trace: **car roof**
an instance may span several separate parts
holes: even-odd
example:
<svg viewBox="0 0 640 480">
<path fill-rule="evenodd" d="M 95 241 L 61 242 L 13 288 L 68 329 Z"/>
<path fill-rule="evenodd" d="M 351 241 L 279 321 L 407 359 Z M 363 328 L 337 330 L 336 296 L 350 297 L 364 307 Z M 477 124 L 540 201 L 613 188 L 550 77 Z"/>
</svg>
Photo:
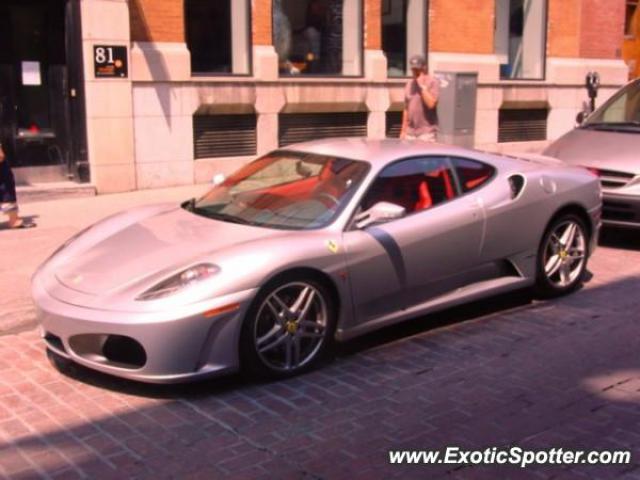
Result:
<svg viewBox="0 0 640 480">
<path fill-rule="evenodd" d="M 493 164 L 505 162 L 522 160 L 507 157 L 445 144 L 424 142 L 417 140 L 385 139 L 373 139 L 361 137 L 348 137 L 326 139 L 294 144 L 282 148 L 281 150 L 295 151 L 346 158 L 368 162 L 375 167 L 381 167 L 393 161 L 407 157 L 427 155 L 436 155 L 457 156 L 485 161 Z"/>
</svg>

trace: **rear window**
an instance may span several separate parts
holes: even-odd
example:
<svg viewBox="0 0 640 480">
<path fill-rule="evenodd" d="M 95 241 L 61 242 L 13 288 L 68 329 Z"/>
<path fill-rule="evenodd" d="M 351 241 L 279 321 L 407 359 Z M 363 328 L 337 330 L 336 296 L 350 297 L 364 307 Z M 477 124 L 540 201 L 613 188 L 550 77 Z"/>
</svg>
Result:
<svg viewBox="0 0 640 480">
<path fill-rule="evenodd" d="M 493 177 L 495 170 L 492 166 L 479 162 L 467 159 L 459 158 L 452 158 L 451 160 L 459 180 L 462 192 L 465 193 L 476 189 L 480 187 Z"/>
</svg>

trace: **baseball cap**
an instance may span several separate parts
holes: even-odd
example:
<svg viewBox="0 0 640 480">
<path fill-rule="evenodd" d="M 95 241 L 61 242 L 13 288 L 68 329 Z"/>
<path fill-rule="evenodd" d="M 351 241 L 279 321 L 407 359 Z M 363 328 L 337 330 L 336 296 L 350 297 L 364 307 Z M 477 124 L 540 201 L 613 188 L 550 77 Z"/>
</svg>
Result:
<svg viewBox="0 0 640 480">
<path fill-rule="evenodd" d="M 410 59 L 409 63 L 411 68 L 421 69 L 425 67 L 426 63 L 426 61 L 424 57 L 420 55 L 415 55 L 410 58 Z"/>
</svg>

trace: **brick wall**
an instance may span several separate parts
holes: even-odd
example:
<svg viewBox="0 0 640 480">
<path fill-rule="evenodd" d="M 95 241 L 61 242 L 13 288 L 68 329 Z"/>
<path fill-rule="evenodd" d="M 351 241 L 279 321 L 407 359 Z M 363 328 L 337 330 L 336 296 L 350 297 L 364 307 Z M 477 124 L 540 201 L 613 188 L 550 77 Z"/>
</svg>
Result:
<svg viewBox="0 0 640 480">
<path fill-rule="evenodd" d="M 429 17 L 429 41 L 430 51 L 437 52 L 484 53 L 493 53 L 494 49 L 493 39 L 494 17 L 494 2 L 490 0 L 430 0 Z"/>
<path fill-rule="evenodd" d="M 549 0 L 548 25 L 548 52 L 549 56 L 560 57 L 578 57 L 580 53 L 580 26 L 581 20 L 582 0 Z"/>
<path fill-rule="evenodd" d="M 184 30 L 183 1 L 179 0 L 130 0 L 129 3 L 131 27 L 131 37 L 133 41 L 160 42 L 184 42 L 185 35 Z"/>
<path fill-rule="evenodd" d="M 623 39 L 624 17 L 624 0 L 549 0 L 548 52 L 551 57 L 619 58 Z M 432 52 L 484 53 L 489 54 L 494 52 L 493 37 L 495 1 L 491 0 L 429 0 L 429 47 Z M 129 0 L 132 41 L 183 42 L 185 37 L 184 31 L 183 0 Z M 268 45 L 272 43 L 272 0 L 252 0 L 252 37 L 254 45 Z M 381 0 L 364 0 L 365 33 L 365 49 L 377 49 L 381 47 Z"/>
<path fill-rule="evenodd" d="M 256 45 L 272 45 L 272 0 L 253 0 L 252 24 L 253 38 L 253 43 Z"/>
<path fill-rule="evenodd" d="M 381 49 L 381 0 L 365 0 L 364 12 L 365 20 L 365 49 Z"/>
<path fill-rule="evenodd" d="M 583 0 L 583 5 L 581 16 L 580 56 L 586 58 L 620 58 L 621 54 L 620 50 L 623 43 L 624 35 L 625 0 Z"/>
</svg>

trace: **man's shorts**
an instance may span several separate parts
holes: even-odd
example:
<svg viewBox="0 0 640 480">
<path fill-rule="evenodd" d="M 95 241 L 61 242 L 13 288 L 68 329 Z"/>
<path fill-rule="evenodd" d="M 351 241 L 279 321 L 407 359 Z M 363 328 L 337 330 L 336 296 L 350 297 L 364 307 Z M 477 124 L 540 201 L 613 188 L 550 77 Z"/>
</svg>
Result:
<svg viewBox="0 0 640 480">
<path fill-rule="evenodd" d="M 435 143 L 437 140 L 436 132 L 427 132 L 417 136 L 409 134 L 407 134 L 405 138 L 409 140 L 422 140 L 420 141 Z"/>
</svg>

